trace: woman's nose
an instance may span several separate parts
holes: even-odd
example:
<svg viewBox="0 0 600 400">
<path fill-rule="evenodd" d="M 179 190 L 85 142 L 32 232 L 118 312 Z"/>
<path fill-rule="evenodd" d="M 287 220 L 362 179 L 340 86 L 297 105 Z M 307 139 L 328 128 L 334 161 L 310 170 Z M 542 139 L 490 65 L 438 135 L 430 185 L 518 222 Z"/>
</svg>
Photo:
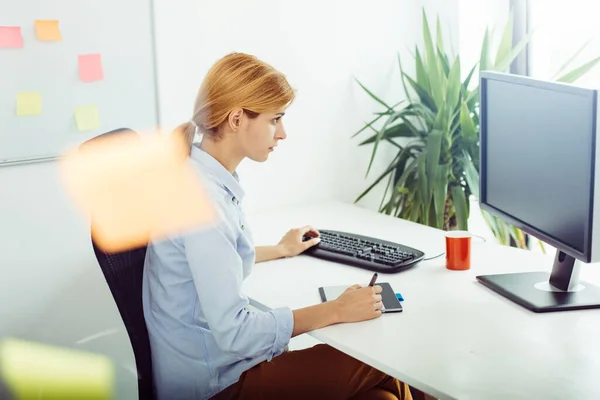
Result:
<svg viewBox="0 0 600 400">
<path fill-rule="evenodd" d="M 278 124 L 278 129 L 276 132 L 276 139 L 281 140 L 286 139 L 287 137 L 287 133 L 286 135 L 285 129 L 282 122 L 280 122 L 279 126 Z"/>
</svg>

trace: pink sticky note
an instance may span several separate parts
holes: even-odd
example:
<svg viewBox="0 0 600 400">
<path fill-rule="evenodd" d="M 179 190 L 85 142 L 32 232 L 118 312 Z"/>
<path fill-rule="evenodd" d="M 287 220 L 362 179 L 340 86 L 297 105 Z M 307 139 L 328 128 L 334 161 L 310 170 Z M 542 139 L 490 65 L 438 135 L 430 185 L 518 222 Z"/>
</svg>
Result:
<svg viewBox="0 0 600 400">
<path fill-rule="evenodd" d="M 23 40 L 20 27 L 6 26 L 0 26 L 0 48 L 23 48 Z"/>
<path fill-rule="evenodd" d="M 87 54 L 85 55 L 79 55 L 78 59 L 79 61 L 79 71 L 80 79 L 84 82 L 89 82 L 101 80 L 103 79 L 103 71 L 101 59 L 101 54 Z"/>
</svg>

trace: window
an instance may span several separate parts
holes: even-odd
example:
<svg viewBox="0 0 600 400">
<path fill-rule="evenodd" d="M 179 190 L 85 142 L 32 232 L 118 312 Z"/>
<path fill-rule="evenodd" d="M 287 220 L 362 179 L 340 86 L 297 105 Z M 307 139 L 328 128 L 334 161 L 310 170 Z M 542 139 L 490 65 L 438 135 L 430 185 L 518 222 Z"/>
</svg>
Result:
<svg viewBox="0 0 600 400">
<path fill-rule="evenodd" d="M 529 51 L 529 73 L 533 78 L 550 80 L 555 79 L 558 71 L 583 45 L 589 42 L 585 48 L 566 69 L 567 72 L 584 63 L 600 55 L 600 29 L 598 29 L 598 14 L 600 10 L 600 3 L 588 0 L 555 0 L 551 2 L 544 0 L 529 0 L 529 28 L 534 31 Z M 600 66 L 596 66 L 584 76 L 578 80 L 576 84 L 600 88 Z"/>
</svg>

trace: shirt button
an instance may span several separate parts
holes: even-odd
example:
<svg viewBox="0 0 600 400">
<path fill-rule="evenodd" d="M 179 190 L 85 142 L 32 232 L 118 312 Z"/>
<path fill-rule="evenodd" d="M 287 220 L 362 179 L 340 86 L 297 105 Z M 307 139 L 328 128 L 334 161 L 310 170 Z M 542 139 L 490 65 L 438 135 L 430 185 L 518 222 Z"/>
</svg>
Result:
<svg viewBox="0 0 600 400">
<path fill-rule="evenodd" d="M 244 230 L 245 230 L 245 225 L 241 225 L 241 229 Z"/>
</svg>

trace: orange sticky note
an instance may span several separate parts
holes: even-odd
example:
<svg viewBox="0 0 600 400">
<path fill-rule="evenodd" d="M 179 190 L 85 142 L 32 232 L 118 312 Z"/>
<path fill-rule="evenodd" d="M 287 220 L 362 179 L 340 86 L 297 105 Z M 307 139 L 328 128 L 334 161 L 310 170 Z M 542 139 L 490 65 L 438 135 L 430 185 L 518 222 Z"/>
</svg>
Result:
<svg viewBox="0 0 600 400">
<path fill-rule="evenodd" d="M 0 26 L 0 48 L 23 48 L 23 40 L 20 27 L 6 26 Z"/>
<path fill-rule="evenodd" d="M 89 82 L 101 80 L 103 79 L 103 71 L 101 59 L 101 54 L 87 54 L 85 55 L 79 55 L 78 59 L 79 71 L 80 79 L 84 82 Z"/>
<path fill-rule="evenodd" d="M 205 190 L 202 179 L 189 161 L 187 155 L 188 149 L 178 135 L 140 134 L 130 131 L 123 131 L 106 137 L 100 136 L 67 154 L 61 161 L 62 178 L 68 192 L 75 203 L 90 219 L 93 241 L 104 250 L 110 252 L 120 251 L 146 245 L 151 238 L 158 238 L 187 229 L 202 229 L 216 222 L 217 216 L 210 197 Z"/>
<path fill-rule="evenodd" d="M 59 27 L 59 20 L 35 20 L 35 27 L 38 39 L 44 41 L 62 41 L 62 36 Z"/>
</svg>

